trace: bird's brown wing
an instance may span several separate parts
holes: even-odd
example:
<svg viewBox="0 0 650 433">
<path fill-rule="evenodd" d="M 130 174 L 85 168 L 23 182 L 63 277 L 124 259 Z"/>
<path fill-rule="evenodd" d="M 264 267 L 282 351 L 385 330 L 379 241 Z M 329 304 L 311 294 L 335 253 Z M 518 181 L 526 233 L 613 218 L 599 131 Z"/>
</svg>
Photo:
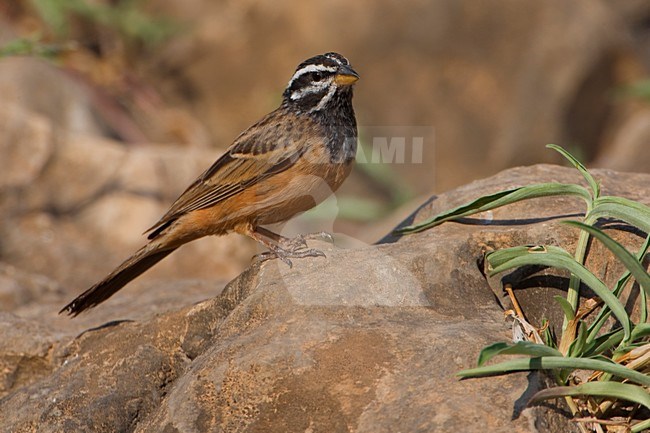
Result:
<svg viewBox="0 0 650 433">
<path fill-rule="evenodd" d="M 255 184 L 287 169 L 293 165 L 306 149 L 304 140 L 300 140 L 301 133 L 289 125 L 295 119 L 285 113 L 281 122 L 277 118 L 278 112 L 274 111 L 240 135 L 226 153 L 222 156 L 187 188 L 158 222 L 144 233 L 150 232 L 149 239 L 156 237 L 167 225 L 182 215 L 195 210 L 208 208 L 241 192 Z"/>
</svg>

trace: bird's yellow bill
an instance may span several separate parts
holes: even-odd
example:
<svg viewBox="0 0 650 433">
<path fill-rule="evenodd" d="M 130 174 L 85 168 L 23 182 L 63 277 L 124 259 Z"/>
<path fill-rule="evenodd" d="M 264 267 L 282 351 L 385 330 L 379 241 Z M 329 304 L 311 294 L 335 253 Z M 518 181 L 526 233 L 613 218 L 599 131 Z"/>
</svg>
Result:
<svg viewBox="0 0 650 433">
<path fill-rule="evenodd" d="M 356 81 L 360 78 L 356 75 L 340 73 L 335 76 L 334 81 L 337 85 L 350 85 L 356 82 Z"/>
</svg>

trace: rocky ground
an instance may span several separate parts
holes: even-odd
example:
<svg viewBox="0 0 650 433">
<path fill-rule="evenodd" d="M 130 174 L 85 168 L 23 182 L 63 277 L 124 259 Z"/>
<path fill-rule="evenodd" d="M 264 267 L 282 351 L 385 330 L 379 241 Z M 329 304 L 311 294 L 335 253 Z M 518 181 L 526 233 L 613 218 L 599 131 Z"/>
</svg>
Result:
<svg viewBox="0 0 650 433">
<path fill-rule="evenodd" d="M 108 302 L 74 320 L 55 314 L 69 297 L 56 287 L 66 282 L 4 264 L 1 282 L 5 295 L 13 294 L 13 305 L 0 315 L 3 337 L 0 349 L 0 413 L 2 430 L 9 432 L 91 431 L 100 432 L 306 432 L 482 431 L 501 432 L 567 432 L 575 429 L 561 405 L 526 406 L 531 394 L 545 385 L 540 375 L 523 374 L 461 381 L 453 373 L 473 365 L 482 345 L 510 339 L 509 325 L 504 321 L 503 308 L 509 306 L 497 279 L 485 279 L 480 260 L 486 249 L 536 243 L 560 245 L 571 251 L 577 239 L 575 230 L 557 223 L 563 217 L 575 216 L 584 210 L 579 200 L 557 198 L 535 200 L 499 209 L 463 224 L 450 223 L 407 237 L 388 236 L 376 245 L 347 249 L 321 242 L 314 242 L 328 257 L 296 260 L 292 270 L 277 260 L 253 265 L 227 285 L 208 279 L 189 281 L 170 277 L 127 287 Z M 575 170 L 541 165 L 510 170 L 430 199 L 404 223 L 410 223 L 488 193 L 518 185 L 547 181 L 580 182 Z M 559 311 L 551 298 L 566 288 L 565 274 L 546 287 L 515 289 L 531 322 L 545 316 L 557 321 Z M 647 202 L 650 175 L 595 171 L 606 192 Z M 621 269 L 601 247 L 593 246 L 589 266 L 609 283 Z M 622 234 L 624 242 L 641 243 L 638 235 Z"/>
<path fill-rule="evenodd" d="M 0 44 L 43 31 L 45 42 L 74 43 L 57 57 L 0 57 L 0 420 L 2 432 L 397 432 L 563 432 L 576 430 L 562 405 L 526 406 L 531 395 L 546 384 L 541 376 L 522 374 L 460 382 L 453 373 L 474 365 L 481 346 L 511 338 L 502 312 L 510 306 L 498 278 L 485 278 L 480 262 L 486 249 L 545 242 L 572 250 L 578 234 L 557 221 L 579 216 L 583 203 L 567 198 L 539 199 L 406 237 L 391 236 L 394 226 L 408 224 L 490 192 L 542 181 L 581 182 L 575 170 L 536 163 L 561 160 L 543 145 L 553 141 L 568 148 L 591 166 L 620 170 L 595 170 L 606 192 L 648 203 L 650 175 L 626 173 L 649 171 L 650 108 L 647 102 L 622 90 L 647 76 L 650 65 L 650 6 L 646 0 L 507 1 L 483 3 L 470 0 L 325 2 L 310 6 L 294 0 L 232 2 L 156 0 L 147 3 L 149 11 L 172 16 L 182 31 L 154 48 L 136 44 L 112 28 L 77 16 L 68 23 L 67 40 L 56 39 L 33 10 L 34 1 L 20 0 L 0 4 Z M 239 236 L 204 239 L 183 247 L 101 306 L 73 320 L 56 314 L 60 308 L 143 244 L 142 232 L 157 220 L 181 191 L 216 158 L 240 131 L 277 105 L 281 91 L 299 60 L 333 49 L 346 54 L 362 77 L 355 89 L 355 106 L 366 158 L 372 159 L 373 139 L 423 138 L 422 160 L 412 162 L 409 146 L 403 163 L 358 164 L 345 185 L 314 221 L 305 218 L 279 228 L 285 236 L 317 229 L 335 233 L 335 244 L 316 242 L 328 257 L 296 260 L 292 269 L 274 261 L 250 264 L 259 247 Z M 556 327 L 561 315 L 552 297 L 566 290 L 566 275 L 548 270 L 514 288 L 531 323 L 548 317 Z M 604 248 L 593 243 L 588 264 L 604 281 L 613 282 L 621 268 Z M 635 233 L 616 233 L 617 239 L 638 246 L 640 239 Z M 370 212 L 358 198 L 381 204 L 379 212 Z M 359 207 L 354 219 L 341 216 Z"/>
</svg>

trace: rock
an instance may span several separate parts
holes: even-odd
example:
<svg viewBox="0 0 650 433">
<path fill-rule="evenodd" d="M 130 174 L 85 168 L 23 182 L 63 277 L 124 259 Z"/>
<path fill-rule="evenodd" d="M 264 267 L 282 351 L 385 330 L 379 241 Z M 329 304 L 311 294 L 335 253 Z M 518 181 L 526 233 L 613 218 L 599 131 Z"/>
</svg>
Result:
<svg viewBox="0 0 650 433">
<path fill-rule="evenodd" d="M 3 132 L 0 142 L 0 151 L 3 156 L 0 160 L 0 171 L 3 175 L 0 179 L 0 190 L 10 187 L 27 186 L 34 181 L 48 160 L 52 147 L 50 142 L 52 131 L 51 125 L 46 119 L 39 116 L 32 116 L 15 104 L 0 105 L 0 128 Z"/>
<path fill-rule="evenodd" d="M 87 87 L 71 74 L 44 59 L 26 56 L 15 56 L 1 59 L 0 76 L 0 95 L 2 95 L 2 106 L 16 106 L 20 112 L 30 112 L 47 119 L 59 129 L 82 134 L 99 134 L 103 132 L 103 126 L 94 115 L 92 96 Z M 5 21 L 4 17 L 0 17 L 0 45 L 4 45 L 17 36 L 9 34 L 11 25 Z"/>
<path fill-rule="evenodd" d="M 526 407 L 531 394 L 546 385 L 541 375 L 523 374 L 460 381 L 454 374 L 473 365 L 482 346 L 510 338 L 509 326 L 504 321 L 501 279 L 485 279 L 480 264 L 485 250 L 523 244 L 554 244 L 572 251 L 577 239 L 577 231 L 559 223 L 562 218 L 574 217 L 584 210 L 579 199 L 549 198 L 519 203 L 468 219 L 472 224 L 448 223 L 420 233 L 402 237 L 386 236 L 380 244 L 346 249 L 323 242 L 312 243 L 328 256 L 295 260 L 292 269 L 277 260 L 253 265 L 218 293 L 221 285 L 213 282 L 140 282 L 78 319 L 56 318 L 54 305 L 42 310 L 18 309 L 22 319 L 6 314 L 0 316 L 0 326 L 11 330 L 9 342 L 0 353 L 5 370 L 0 411 L 3 431 L 188 432 L 317 432 L 463 431 L 468 432 L 577 432 L 564 409 L 548 405 Z M 541 165 L 514 169 L 430 199 L 401 225 L 409 224 L 485 194 L 510 187 L 546 181 L 582 182 L 575 170 Z M 548 270 L 541 273 L 542 288 L 514 287 L 525 312 L 534 323 L 543 316 L 558 320 L 558 310 L 551 296 L 561 292 L 567 276 Z M 604 194 L 621 195 L 648 203 L 650 175 L 594 170 L 594 175 L 602 181 Z M 594 242 L 588 264 L 609 284 L 617 278 L 620 266 Z M 615 234 L 625 243 L 641 243 L 637 234 Z M 29 379 L 15 372 L 29 358 Z M 193 304 L 202 297 L 211 299 Z"/>
<path fill-rule="evenodd" d="M 22 319 L 7 313 L 0 312 L 0 330 L 3 336 L 0 342 L 0 399 L 6 395 L 11 390 L 25 387 L 40 380 L 50 374 L 55 367 L 51 354 L 56 338 L 47 330 L 45 325 Z M 2 420 L 4 412 L 0 412 L 0 420 Z M 3 422 L 0 428 L 6 428 Z"/>
<path fill-rule="evenodd" d="M 110 188 L 111 184 L 127 155 L 126 149 L 113 141 L 99 137 L 62 132 L 58 132 L 50 138 L 54 140 L 52 152 L 49 163 L 32 183 L 26 195 L 22 195 L 22 205 L 28 210 L 35 209 L 49 209 L 51 214 L 60 215 L 70 214 L 78 211 L 98 196 L 102 195 Z"/>
<path fill-rule="evenodd" d="M 576 229 L 567 230 L 565 226 L 557 223 L 564 219 L 574 219 L 583 215 L 586 209 L 581 199 L 564 197 L 550 197 L 521 202 L 481 214 L 468 219 L 469 223 L 491 228 L 468 235 L 471 243 L 480 244 L 486 250 L 496 249 L 519 245 L 554 245 L 561 246 L 570 253 L 574 253 L 578 234 Z M 452 209 L 474 198 L 493 192 L 533 183 L 556 182 L 585 184 L 573 169 L 563 169 L 550 165 L 537 165 L 529 168 L 515 168 L 489 178 L 473 182 L 457 189 L 453 192 L 435 196 L 398 226 L 405 226 L 422 221 L 445 210 Z M 562 315 L 553 298 L 557 295 L 565 297 L 568 284 L 567 273 L 546 269 L 536 276 L 518 275 L 522 280 L 514 288 L 517 292 L 517 297 L 530 321 L 539 324 L 544 317 L 557 324 L 561 323 Z M 625 197 L 650 205 L 645 188 L 638 188 L 650 178 L 647 174 L 620 173 L 609 170 L 590 170 L 601 183 L 602 195 L 612 195 Z M 600 242 L 592 242 L 586 265 L 611 287 L 623 272 L 624 268 Z M 635 252 L 644 240 L 639 234 L 609 230 L 608 234 Z M 497 298 L 508 308 L 512 306 L 502 290 L 500 276 L 489 281 Z M 443 237 L 446 230 L 462 229 L 456 224 L 444 224 L 433 230 Z M 393 235 L 387 235 L 379 243 L 401 241 L 408 238 L 399 238 Z"/>
<path fill-rule="evenodd" d="M 28 273 L 9 265 L 0 262 L 0 310 L 5 311 L 15 311 L 22 306 L 28 304 L 46 302 L 53 299 L 57 302 L 59 301 L 63 292 L 60 286 L 54 281 L 43 276 Z"/>
<path fill-rule="evenodd" d="M 10 110 L 6 114 L 8 125 L 20 130 L 20 136 L 35 140 L 26 143 L 7 136 L 5 141 L 0 140 L 0 148 L 8 157 L 0 162 L 0 168 L 6 165 L 8 174 L 0 186 L 0 259 L 19 268 L 47 276 L 61 283 L 70 296 L 104 276 L 147 240 L 141 234 L 158 219 L 182 190 L 213 162 L 220 153 L 204 149 L 158 148 L 151 146 L 128 148 L 112 140 L 51 129 L 46 121 L 30 113 L 17 114 Z M 255 250 L 247 240 L 232 236 L 204 239 L 184 247 L 181 254 L 173 255 L 146 277 L 177 275 L 181 268 L 187 277 L 232 278 L 248 263 Z M 17 123 L 9 123 L 11 119 L 22 119 Z"/>
<path fill-rule="evenodd" d="M 499 378 L 479 383 L 459 382 L 452 373 L 472 363 L 457 350 L 460 343 L 475 353 L 495 335 L 506 337 L 500 315 L 488 291 L 482 292 L 473 306 L 450 302 L 445 291 L 428 292 L 435 297 L 424 298 L 426 280 L 405 280 L 418 297 L 405 296 L 393 284 L 390 296 L 380 286 L 373 301 L 371 285 L 360 298 L 356 292 L 361 278 L 347 279 L 362 259 L 358 251 L 327 250 L 329 261 L 297 263 L 289 273 L 272 262 L 248 272 L 228 287 L 222 297 L 144 322 L 125 322 L 90 330 L 68 344 L 57 347 L 55 355 L 61 363 L 49 380 L 20 388 L 4 399 L 0 411 L 10 414 L 32 413 L 7 423 L 10 430 L 19 430 L 35 419 L 42 420 L 40 431 L 56 431 L 64 428 L 82 431 L 163 431 L 176 428 L 181 431 L 303 431 L 310 427 L 316 431 L 394 431 L 398 427 L 428 431 L 457 427 L 459 411 L 486 418 L 481 424 L 495 431 L 505 431 L 504 420 L 510 420 L 513 404 L 527 385 L 526 378 Z M 435 245 L 402 258 L 398 266 L 408 275 L 424 256 L 429 257 L 442 247 Z M 526 431 L 537 410 L 530 410 L 508 425 L 509 431 Z M 473 284 L 482 278 L 479 273 L 472 277 L 462 272 L 457 284 Z M 47 404 L 37 411 L 33 404 L 42 400 L 33 396 L 45 387 Z M 316 276 L 331 275 L 325 286 Z M 323 296 L 322 287 L 339 287 Z M 375 257 L 388 254 L 380 249 Z"/>
<path fill-rule="evenodd" d="M 261 268 L 251 294 L 220 324 L 219 333 L 225 344 L 212 347 L 196 359 L 189 374 L 173 386 L 159 410 L 135 431 L 146 432 L 177 428 L 181 431 L 304 431 L 310 428 L 316 431 L 419 431 L 455 430 L 458 413 L 472 413 L 478 418 L 488 414 L 486 422 L 491 430 L 500 431 L 504 418 L 510 419 L 512 406 L 519 388 L 506 378 L 480 384 L 459 381 L 452 375 L 467 362 L 457 350 L 460 339 L 477 351 L 490 334 L 503 334 L 503 326 L 487 292 L 478 293 L 473 305 L 454 303 L 446 291 L 430 289 L 437 281 L 427 281 L 418 269 L 427 257 L 435 257 L 443 246 L 435 245 L 416 251 L 404 244 L 399 253 L 389 246 L 357 251 L 326 250 L 329 261 L 300 262 L 290 272 L 272 263 Z M 374 269 L 403 276 L 401 285 L 392 279 L 363 280 Z M 513 398 L 498 409 L 488 396 L 497 390 Z M 457 283 L 476 287 L 470 269 L 457 275 Z M 525 432 L 531 415 L 527 413 L 508 427 Z M 484 398 L 468 400 L 467 394 L 480 395 L 485 391 Z M 449 279 L 444 269 L 440 269 L 441 278 Z"/>
</svg>

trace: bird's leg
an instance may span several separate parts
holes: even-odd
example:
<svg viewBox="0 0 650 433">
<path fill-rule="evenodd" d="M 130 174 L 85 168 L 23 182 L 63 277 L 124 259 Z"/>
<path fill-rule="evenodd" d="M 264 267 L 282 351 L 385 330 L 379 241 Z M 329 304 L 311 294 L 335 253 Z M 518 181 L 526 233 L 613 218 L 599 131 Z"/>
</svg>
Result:
<svg viewBox="0 0 650 433">
<path fill-rule="evenodd" d="M 300 234 L 292 238 L 287 238 L 262 227 L 256 227 L 254 230 L 272 240 L 285 249 L 292 250 L 299 250 L 307 247 L 307 240 L 312 240 L 317 239 L 324 240 L 331 243 L 335 243 L 331 234 L 323 231 L 309 234 Z"/>
<path fill-rule="evenodd" d="M 325 255 L 321 250 L 307 248 L 307 244 L 304 237 L 300 236 L 290 239 L 282 236 L 262 227 L 254 227 L 251 224 L 244 229 L 243 233 L 260 243 L 269 249 L 269 251 L 255 256 L 262 261 L 274 258 L 278 258 L 292 268 L 292 263 L 290 258 L 319 257 L 325 257 Z"/>
<path fill-rule="evenodd" d="M 305 239 L 301 234 L 293 238 L 288 238 L 273 232 L 269 230 L 262 227 L 256 227 L 252 230 L 260 235 L 267 238 L 273 241 L 277 245 L 281 247 L 286 250 L 294 250 L 306 248 L 307 246 Z"/>
<path fill-rule="evenodd" d="M 316 252 L 321 253 L 317 255 L 325 256 L 326 255 L 319 250 L 307 248 L 307 240 L 318 239 L 322 239 L 333 243 L 333 238 L 329 233 L 323 232 L 307 234 L 303 235 L 301 234 L 291 238 L 284 237 L 262 228 L 257 228 L 263 230 L 271 235 L 277 236 L 278 238 L 276 242 L 285 250 L 292 251 L 292 257 L 298 257 L 298 254 L 302 254 L 306 251 Z M 309 254 L 315 256 L 316 254 Z"/>
<path fill-rule="evenodd" d="M 247 225 L 243 232 L 243 233 L 269 249 L 269 251 L 254 256 L 254 258 L 263 261 L 274 258 L 278 258 L 288 265 L 291 269 L 292 263 L 287 256 L 287 251 L 280 247 L 278 241 L 280 236 L 272 232 L 267 231 L 274 236 L 271 237 L 256 230 L 260 228 Z"/>
</svg>

